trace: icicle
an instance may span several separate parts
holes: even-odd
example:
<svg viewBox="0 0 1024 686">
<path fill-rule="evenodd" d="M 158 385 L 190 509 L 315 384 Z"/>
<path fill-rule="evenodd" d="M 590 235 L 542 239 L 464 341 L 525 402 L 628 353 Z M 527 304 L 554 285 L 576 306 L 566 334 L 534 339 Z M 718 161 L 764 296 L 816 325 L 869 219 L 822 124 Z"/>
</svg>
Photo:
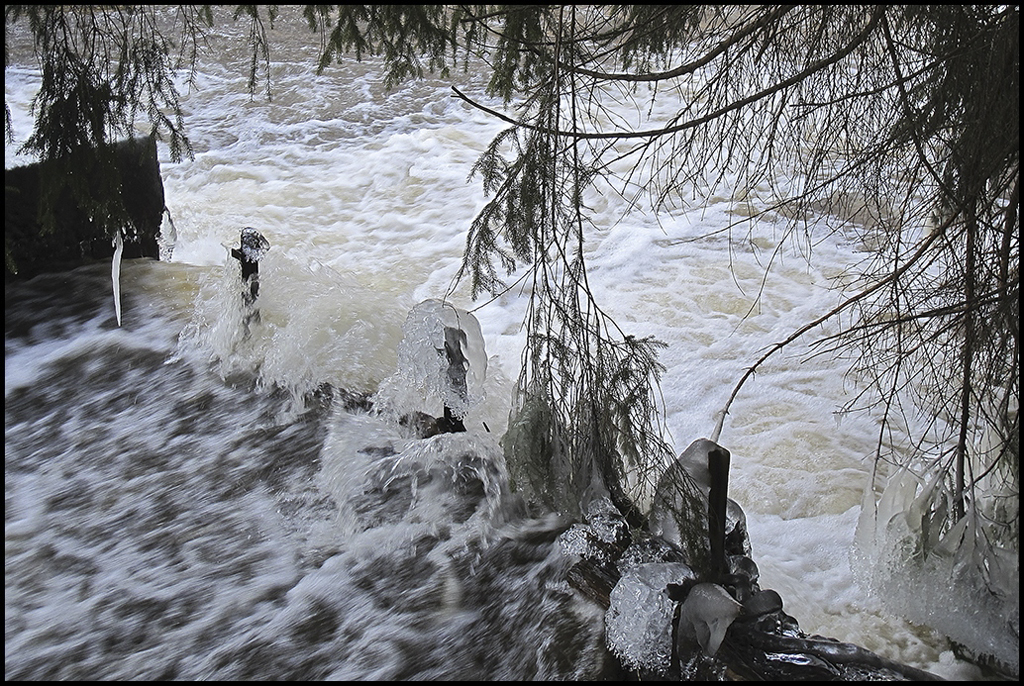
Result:
<svg viewBox="0 0 1024 686">
<path fill-rule="evenodd" d="M 114 243 L 115 249 L 112 261 L 112 267 L 111 272 L 115 311 L 118 326 L 121 327 L 121 310 L 120 289 L 119 285 L 121 261 L 123 250 L 123 237 L 119 228 L 115 234 Z"/>
</svg>

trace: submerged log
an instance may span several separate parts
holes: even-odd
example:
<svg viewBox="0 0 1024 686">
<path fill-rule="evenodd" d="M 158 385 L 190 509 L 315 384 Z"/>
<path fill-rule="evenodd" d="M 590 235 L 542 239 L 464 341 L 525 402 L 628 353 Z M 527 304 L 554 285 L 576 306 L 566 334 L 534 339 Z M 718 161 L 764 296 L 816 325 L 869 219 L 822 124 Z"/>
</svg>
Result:
<svg viewBox="0 0 1024 686">
<path fill-rule="evenodd" d="M 828 638 L 800 634 L 793 636 L 777 633 L 755 622 L 740 621 L 731 626 L 723 650 L 723 657 L 731 670 L 746 679 L 805 680 L 809 679 L 846 681 L 885 680 L 933 681 L 942 679 L 928 672 L 890 660 L 858 646 Z M 833 675 L 830 680 L 825 674 Z"/>
</svg>

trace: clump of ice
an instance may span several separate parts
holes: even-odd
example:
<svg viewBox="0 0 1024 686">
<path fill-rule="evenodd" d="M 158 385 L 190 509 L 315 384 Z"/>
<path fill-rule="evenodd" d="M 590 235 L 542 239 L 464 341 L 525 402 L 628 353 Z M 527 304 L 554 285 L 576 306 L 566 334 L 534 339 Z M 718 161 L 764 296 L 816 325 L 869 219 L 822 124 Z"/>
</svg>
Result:
<svg viewBox="0 0 1024 686">
<path fill-rule="evenodd" d="M 608 498 L 597 498 L 588 506 L 585 523 L 576 523 L 560 535 L 558 540 L 563 553 L 571 558 L 582 559 L 603 562 L 614 562 L 628 545 L 630 538 L 629 528 L 616 508 Z"/>
<path fill-rule="evenodd" d="M 659 479 L 650 516 L 650 527 L 652 533 L 665 539 L 678 546 L 684 546 L 688 537 L 681 530 L 681 519 L 685 522 L 689 521 L 684 494 L 691 489 L 696 489 L 705 502 L 710 488 L 710 475 L 708 465 L 709 453 L 716 448 L 717 444 L 707 439 L 702 438 L 694 441 L 682 452 Z"/>
<path fill-rule="evenodd" d="M 712 657 L 716 654 L 730 625 L 739 616 L 742 606 L 720 585 L 708 583 L 702 583 L 692 587 L 680 609 L 679 628 L 680 635 L 696 640 L 705 654 Z"/>
<path fill-rule="evenodd" d="M 421 411 L 437 416 L 447 406 L 456 417 L 462 418 L 481 399 L 487 364 L 486 352 L 479 324 L 475 317 L 470 313 L 438 300 L 426 300 L 411 310 L 403 327 L 404 336 L 398 351 L 398 370 L 382 383 L 377 395 L 377 405 L 400 414 Z M 453 382 L 452 364 L 464 365 L 465 386 Z"/>
<path fill-rule="evenodd" d="M 855 540 L 854 569 L 862 581 L 884 600 L 887 609 L 911 621 L 930 627 L 965 647 L 978 657 L 993 658 L 1003 671 L 1019 674 L 1019 556 L 986 541 L 976 511 L 971 510 L 942 535 L 940 518 L 949 516 L 949 509 L 940 507 L 943 496 L 940 480 L 925 482 L 906 469 L 893 476 L 877 502 L 865 502 Z"/>
<path fill-rule="evenodd" d="M 629 541 L 629 532 L 628 527 L 619 511 L 607 497 L 601 497 L 591 502 L 587 510 L 587 524 L 601 542 L 611 545 L 620 546 Z"/>
<path fill-rule="evenodd" d="M 610 593 L 610 605 L 605 617 L 607 645 L 627 669 L 665 675 L 671 666 L 673 643 L 672 623 L 676 604 L 668 595 L 667 588 L 669 584 L 679 584 L 696 576 L 687 565 L 680 563 L 646 563 L 628 569 Z"/>
<path fill-rule="evenodd" d="M 610 557 L 603 548 L 594 539 L 588 525 L 575 523 L 559 536 L 558 541 L 563 554 L 571 558 L 604 561 L 610 561 Z"/>
</svg>

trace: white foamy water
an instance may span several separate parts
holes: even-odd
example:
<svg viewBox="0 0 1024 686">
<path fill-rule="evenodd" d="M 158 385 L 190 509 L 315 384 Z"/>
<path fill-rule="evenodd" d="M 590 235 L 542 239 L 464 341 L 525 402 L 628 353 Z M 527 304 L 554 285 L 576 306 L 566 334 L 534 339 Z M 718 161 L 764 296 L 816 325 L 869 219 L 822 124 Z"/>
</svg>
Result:
<svg viewBox="0 0 1024 686">
<path fill-rule="evenodd" d="M 7 415 L 5 434 L 25 437 L 6 450 L 6 664 L 26 675 L 199 678 L 239 678 L 294 674 L 340 678 L 557 678 L 589 676 L 544 657 L 535 671 L 517 671 L 515 649 L 502 661 L 466 647 L 486 633 L 559 643 L 593 618 L 552 591 L 557 566 L 507 531 L 501 540 L 545 569 L 529 582 L 513 581 L 516 567 L 500 554 L 504 585 L 524 584 L 514 602 L 538 602 L 567 618 L 538 637 L 536 627 L 505 626 L 466 600 L 493 591 L 459 586 L 454 569 L 479 564 L 475 551 L 495 536 L 493 513 L 506 507 L 499 462 L 452 464 L 435 454 L 406 451 L 405 438 L 376 426 L 332 426 L 330 417 L 281 425 L 290 404 L 272 396 L 250 405 L 246 394 L 204 379 L 203 365 L 213 360 L 224 374 L 259 368 L 264 382 L 303 394 L 325 383 L 356 392 L 372 392 L 395 371 L 406 317 L 418 302 L 445 298 L 478 318 L 489 358 L 486 401 L 468 420 L 473 451 L 489 456 L 507 418 L 509 380 L 518 376 L 526 298 L 514 289 L 491 301 L 472 302 L 464 285 L 453 287 L 469 224 L 487 199 L 469 169 L 501 125 L 451 96 L 448 83 L 426 80 L 386 94 L 378 65 L 347 63 L 314 78 L 312 50 L 275 55 L 272 102 L 246 92 L 245 62 L 203 66 L 198 89 L 183 100 L 195 157 L 175 163 L 160 145 L 165 188 L 177 238 L 166 264 L 127 264 L 122 282 L 124 330 L 111 329 L 108 315 L 53 311 L 54 331 L 37 324 L 31 343 L 7 344 L 5 398 L 22 409 Z M 598 301 L 628 333 L 663 340 L 665 421 L 678 453 L 697 437 L 709 436 L 735 382 L 763 351 L 838 302 L 831 280 L 857 259 L 856 246 L 837 233 L 815 246 L 809 260 L 797 244 L 772 258 L 787 225 L 764 218 L 749 226 L 754 241 L 731 245 L 722 230 L 749 208 L 725 198 L 672 214 L 621 213 L 622 204 L 608 195 L 595 200 L 597 230 L 590 238 L 590 280 Z M 733 452 L 730 496 L 744 508 L 763 588 L 777 589 L 804 631 L 855 643 L 890 658 L 951 678 L 974 677 L 973 669 L 954 659 L 944 638 L 888 615 L 853 579 L 849 558 L 874 448 L 876 426 L 870 417 L 837 415 L 851 393 L 844 365 L 801 344 L 773 357 L 745 386 L 732 408 L 719 442 Z M 272 245 L 260 268 L 260 324 L 245 341 L 230 317 L 236 263 L 227 254 L 243 226 L 255 227 Z M 35 74 L 9 69 L 4 87 L 19 141 L 26 137 Z M 435 489 L 446 482 L 479 484 L 478 500 L 444 531 L 434 524 L 436 511 L 464 507 Z M 253 426 L 269 455 L 304 442 L 303 431 L 326 434 L 322 454 L 311 445 L 298 461 L 251 461 Z M 358 495 L 414 484 L 400 513 L 360 503 Z M 60 365 L 69 366 L 95 392 L 61 397 Z M 176 366 L 178 376 L 153 384 L 144 373 Z M 262 650 L 258 674 L 234 667 Z M 387 589 L 374 588 L 379 570 L 397 568 Z M 124 357 L 113 372 L 103 367 L 110 355 Z M 102 272 L 90 275 L 90 287 L 105 288 Z M 7 145 L 6 165 L 22 162 Z M 469 76 L 459 86 L 479 93 Z"/>
</svg>

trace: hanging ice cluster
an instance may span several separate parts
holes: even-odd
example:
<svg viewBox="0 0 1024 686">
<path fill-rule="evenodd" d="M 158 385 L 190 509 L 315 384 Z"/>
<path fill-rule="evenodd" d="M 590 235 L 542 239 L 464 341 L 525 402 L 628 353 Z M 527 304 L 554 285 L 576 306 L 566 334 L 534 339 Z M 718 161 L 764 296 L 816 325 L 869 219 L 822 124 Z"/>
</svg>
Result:
<svg viewBox="0 0 1024 686">
<path fill-rule="evenodd" d="M 952 511 L 944 503 L 948 498 L 940 478 L 926 482 L 908 470 L 901 470 L 891 478 L 876 504 L 871 493 L 867 494 L 855 540 L 854 568 L 861 580 L 883 598 L 889 610 L 943 633 L 982 661 L 989 662 L 1005 673 L 1019 673 L 1019 555 L 986 540 L 978 511 L 972 508 L 943 534 L 942 525 Z"/>
<path fill-rule="evenodd" d="M 381 408 L 401 414 L 419 411 L 437 416 L 443 408 L 448 408 L 456 417 L 463 418 L 472 406 L 481 399 L 486 374 L 487 358 L 479 323 L 472 314 L 438 300 L 426 300 L 411 310 L 403 327 L 404 336 L 398 351 L 398 370 L 381 384 L 376 401 Z"/>
<path fill-rule="evenodd" d="M 680 563 L 646 563 L 626 570 L 609 595 L 610 605 L 605 618 L 607 644 L 627 669 L 663 675 L 672 667 L 673 633 L 672 626 L 676 603 L 668 596 L 667 587 L 695 577 L 687 565 Z"/>
</svg>

